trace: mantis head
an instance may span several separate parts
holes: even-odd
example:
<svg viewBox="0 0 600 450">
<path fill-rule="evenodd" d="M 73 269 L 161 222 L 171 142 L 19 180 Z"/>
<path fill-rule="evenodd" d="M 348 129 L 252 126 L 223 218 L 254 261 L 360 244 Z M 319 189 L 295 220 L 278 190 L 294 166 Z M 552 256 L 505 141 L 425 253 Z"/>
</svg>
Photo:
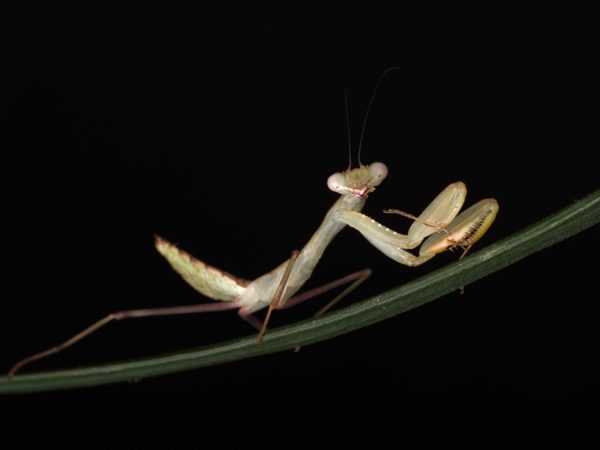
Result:
<svg viewBox="0 0 600 450">
<path fill-rule="evenodd" d="M 354 195 L 366 199 L 369 193 L 375 190 L 375 187 L 379 185 L 387 175 L 388 171 L 386 165 L 380 162 L 376 162 L 369 165 L 362 165 L 355 169 L 350 169 L 343 172 L 334 173 L 328 178 L 327 183 L 329 189 L 342 195 Z"/>
</svg>

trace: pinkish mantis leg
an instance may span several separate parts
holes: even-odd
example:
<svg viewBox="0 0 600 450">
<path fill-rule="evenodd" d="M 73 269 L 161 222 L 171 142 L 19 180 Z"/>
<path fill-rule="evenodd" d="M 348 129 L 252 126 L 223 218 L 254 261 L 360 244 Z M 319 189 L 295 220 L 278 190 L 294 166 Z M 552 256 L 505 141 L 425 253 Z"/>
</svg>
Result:
<svg viewBox="0 0 600 450">
<path fill-rule="evenodd" d="M 235 302 L 220 302 L 215 303 L 159 308 L 130 310 L 114 312 L 106 316 L 62 343 L 43 351 L 24 358 L 13 365 L 6 378 L 11 379 L 23 367 L 33 362 L 58 353 L 72 346 L 86 337 L 113 321 L 131 318 L 151 317 L 202 313 L 224 311 L 238 308 Z M 283 305 L 278 304 L 285 286 L 281 286 L 282 293 L 273 299 L 278 301 L 273 304 L 274 309 L 286 309 L 342 285 L 355 281 L 351 285 L 314 315 L 320 315 L 327 311 L 366 279 L 371 273 L 371 269 L 364 269 L 291 298 Z M 240 312 L 239 316 L 258 330 L 266 329 L 266 324 L 251 314 Z"/>
<path fill-rule="evenodd" d="M 329 310 L 336 304 L 349 294 L 367 279 L 372 274 L 372 270 L 370 268 L 366 268 L 334 281 L 308 291 L 304 293 L 291 298 L 283 305 L 282 305 L 277 309 L 285 309 L 296 305 L 300 303 L 330 290 L 345 284 L 352 283 L 332 300 L 314 314 L 315 317 L 322 315 Z M 293 352 L 297 352 L 302 348 L 299 346 L 294 348 Z"/>
<path fill-rule="evenodd" d="M 253 314 L 244 312 L 241 309 L 238 314 L 242 319 L 248 323 L 258 331 L 260 332 L 263 328 L 265 326 L 263 322 L 255 316 Z"/>
<path fill-rule="evenodd" d="M 275 309 L 287 309 L 328 291 L 351 282 L 353 283 L 326 305 L 318 311 L 315 315 L 322 315 L 356 288 L 372 274 L 372 270 L 370 268 L 366 268 L 348 275 L 339 279 L 290 298 L 287 302 L 282 305 L 280 305 Z"/>
<path fill-rule="evenodd" d="M 268 311 L 266 321 L 262 322 L 253 315 L 240 311 L 239 315 L 260 332 L 256 342 L 260 345 L 262 344 L 262 339 L 267 329 L 267 321 L 270 315 L 273 310 L 282 310 L 290 308 L 319 295 L 343 285 L 353 283 L 332 300 L 316 312 L 314 316 L 320 316 L 330 309 L 366 280 L 372 273 L 371 268 L 366 268 L 333 281 L 290 298 L 283 304 L 280 303 L 280 299 L 283 294 L 285 287 L 281 282 Z M 290 272 L 295 259 L 294 254 L 288 266 Z M 283 274 L 282 281 L 287 281 L 287 277 Z M 298 351 L 301 347 L 297 347 L 294 351 Z"/>
<path fill-rule="evenodd" d="M 257 344 L 262 346 L 262 339 L 267 329 L 267 325 L 270 319 L 273 310 L 280 304 L 292 270 L 296 260 L 298 257 L 300 252 L 298 250 L 294 250 L 278 285 L 272 300 L 267 311 L 264 321 L 257 337 Z"/>
<path fill-rule="evenodd" d="M 319 316 L 325 313 L 346 296 L 355 289 L 371 275 L 372 271 L 369 267 L 326 284 L 290 298 L 283 305 L 279 301 L 281 296 L 275 296 L 267 315 L 268 319 L 271 312 L 276 309 L 281 310 L 290 308 L 314 297 L 343 285 L 353 282 L 353 283 L 326 305 L 316 312 L 314 316 Z M 240 312 L 241 317 L 260 331 L 257 340 L 258 345 L 261 345 L 263 337 L 267 329 L 267 322 L 262 322 L 254 316 Z M 285 286 L 277 288 L 283 290 Z M 284 273 L 282 280 L 286 277 Z M 294 350 L 299 350 L 299 347 Z"/>
<path fill-rule="evenodd" d="M 215 303 L 159 308 L 130 310 L 115 312 L 108 315 L 83 330 L 62 343 L 41 352 L 34 354 L 23 359 L 14 364 L 8 373 L 7 378 L 10 379 L 24 366 L 51 355 L 56 354 L 65 349 L 70 347 L 104 326 L 113 321 L 131 318 L 188 314 L 195 314 L 228 310 L 237 308 L 234 302 L 220 302 Z"/>
</svg>

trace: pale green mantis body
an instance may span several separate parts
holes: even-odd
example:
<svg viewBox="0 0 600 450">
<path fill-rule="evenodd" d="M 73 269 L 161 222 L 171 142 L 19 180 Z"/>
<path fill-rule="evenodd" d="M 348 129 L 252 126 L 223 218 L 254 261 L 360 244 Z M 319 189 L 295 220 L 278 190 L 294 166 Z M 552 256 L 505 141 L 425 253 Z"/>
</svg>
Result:
<svg viewBox="0 0 600 450">
<path fill-rule="evenodd" d="M 271 271 L 251 282 L 237 278 L 205 264 L 163 239 L 157 237 L 156 246 L 158 250 L 184 279 L 199 292 L 212 299 L 230 303 L 231 309 L 238 309 L 240 316 L 261 330 L 259 342 L 266 327 L 250 314 L 270 306 L 268 318 L 272 309 L 284 309 L 342 284 L 354 282 L 351 286 L 327 305 L 328 309 L 371 274 L 368 268 L 296 297 L 294 295 L 310 277 L 325 250 L 334 237 L 347 225 L 357 230 L 372 244 L 386 255 L 404 265 L 417 266 L 449 248 L 460 247 L 466 251 L 487 231 L 498 211 L 498 202 L 494 199 L 484 199 L 458 215 L 466 196 L 466 188 L 463 182 L 452 183 L 441 192 L 414 222 L 406 235 L 395 232 L 361 213 L 369 194 L 373 192 L 387 175 L 387 167 L 379 162 L 330 176 L 327 184 L 330 189 L 342 195 L 329 210 L 320 226 L 303 249 Z M 407 251 L 420 245 L 426 237 L 418 256 Z M 406 214 L 396 210 L 389 210 L 393 213 Z"/>
<path fill-rule="evenodd" d="M 466 196 L 466 186 L 461 182 L 452 183 L 440 193 L 414 222 L 406 235 L 393 231 L 360 212 L 363 208 L 368 197 L 387 175 L 387 167 L 382 163 L 376 163 L 332 175 L 328 180 L 329 189 L 342 194 L 327 213 L 321 225 L 301 251 L 294 252 L 291 258 L 272 270 L 253 281 L 244 280 L 221 271 L 198 260 L 162 238 L 156 237 L 156 247 L 174 269 L 195 289 L 205 296 L 221 302 L 188 306 L 132 310 L 112 313 L 62 344 L 22 360 L 13 366 L 9 373 L 10 378 L 24 365 L 58 352 L 72 345 L 111 321 L 127 318 L 205 312 L 238 309 L 240 316 L 260 330 L 259 343 L 266 329 L 266 325 L 272 309 L 284 309 L 341 285 L 353 282 L 351 286 L 339 295 L 318 313 L 323 313 L 371 274 L 370 269 L 362 270 L 321 287 L 293 297 L 309 278 L 331 240 L 347 225 L 359 231 L 365 238 L 386 255 L 398 262 L 410 266 L 417 266 L 449 248 L 460 247 L 466 251 L 487 231 L 498 211 L 498 203 L 493 199 L 484 199 L 458 215 Z M 261 322 L 251 314 L 266 307 L 270 309 L 265 322 Z M 420 245 L 425 240 L 417 256 L 407 251 Z"/>
<path fill-rule="evenodd" d="M 463 182 L 452 183 L 441 192 L 418 217 L 395 210 L 389 210 L 412 218 L 414 222 L 406 235 L 393 231 L 361 213 L 368 197 L 387 176 L 388 170 L 384 163 L 377 162 L 370 165 L 364 165 L 331 175 L 327 182 L 328 187 L 341 195 L 326 214 L 324 220 L 308 242 L 300 251 L 294 251 L 290 259 L 253 281 L 241 279 L 203 263 L 164 239 L 156 237 L 156 248 L 179 274 L 198 292 L 219 302 L 185 306 L 121 311 L 110 314 L 63 343 L 19 361 L 10 370 L 8 376 L 12 377 L 23 366 L 69 347 L 113 320 L 128 318 L 209 312 L 238 309 L 239 315 L 260 330 L 257 340 L 261 344 L 272 310 L 287 308 L 341 285 L 352 283 L 346 289 L 317 313 L 321 315 L 372 274 L 370 269 L 364 269 L 320 287 L 294 296 L 309 278 L 332 239 L 346 226 L 356 229 L 372 244 L 387 256 L 404 265 L 415 266 L 422 264 L 443 251 L 457 247 L 463 248 L 465 252 L 488 230 L 498 211 L 498 203 L 493 199 L 482 200 L 458 215 L 466 196 L 466 188 Z M 254 317 L 253 312 L 269 307 L 264 323 Z M 407 251 L 422 244 L 418 256 Z"/>
</svg>

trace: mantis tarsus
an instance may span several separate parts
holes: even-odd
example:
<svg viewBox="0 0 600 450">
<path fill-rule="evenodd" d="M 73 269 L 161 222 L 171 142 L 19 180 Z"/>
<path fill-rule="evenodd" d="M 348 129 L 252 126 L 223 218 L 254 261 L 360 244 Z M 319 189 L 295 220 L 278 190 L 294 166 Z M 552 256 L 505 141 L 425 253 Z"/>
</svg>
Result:
<svg viewBox="0 0 600 450">
<path fill-rule="evenodd" d="M 323 314 L 372 274 L 370 269 L 364 269 L 320 287 L 295 295 L 309 278 L 330 242 L 347 225 L 357 230 L 372 244 L 387 256 L 402 264 L 413 266 L 422 264 L 443 251 L 460 247 L 466 252 L 488 229 L 498 212 L 498 203 L 493 199 L 483 199 L 458 215 L 466 196 L 466 188 L 463 182 L 452 183 L 441 192 L 418 217 L 396 210 L 387 210 L 388 213 L 398 213 L 415 220 L 406 235 L 393 231 L 361 213 L 368 197 L 387 176 L 388 168 L 381 162 L 365 165 L 360 164 L 360 147 L 359 143 L 359 167 L 331 175 L 327 181 L 329 189 L 341 195 L 326 214 L 324 220 L 309 241 L 301 250 L 292 252 L 291 258 L 253 281 L 237 278 L 204 263 L 162 238 L 156 236 L 156 248 L 179 274 L 195 289 L 204 295 L 220 302 L 185 306 L 121 311 L 110 314 L 61 344 L 23 359 L 15 364 L 8 373 L 9 379 L 25 365 L 66 349 L 111 321 L 129 318 L 210 312 L 237 309 L 240 316 L 260 331 L 256 342 L 261 343 L 272 311 L 291 307 L 317 295 L 343 285 L 350 285 L 317 313 Z M 364 117 L 361 141 L 369 111 L 378 86 L 392 68 L 385 71 L 379 79 Z M 269 308 L 263 323 L 252 313 L 265 308 Z M 407 251 L 421 245 L 418 256 Z"/>
</svg>

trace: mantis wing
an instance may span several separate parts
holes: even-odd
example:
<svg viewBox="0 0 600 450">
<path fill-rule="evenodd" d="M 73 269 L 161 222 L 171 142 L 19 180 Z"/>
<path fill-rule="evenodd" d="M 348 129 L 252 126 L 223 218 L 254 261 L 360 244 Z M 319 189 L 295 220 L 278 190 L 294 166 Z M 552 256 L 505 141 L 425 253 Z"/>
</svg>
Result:
<svg viewBox="0 0 600 450">
<path fill-rule="evenodd" d="M 212 299 L 224 301 L 232 301 L 243 292 L 250 281 L 238 278 L 232 275 L 217 269 L 200 261 L 163 238 L 156 236 L 155 245 L 157 249 L 167 260 L 175 271 L 179 273 L 186 282 L 199 292 Z"/>
</svg>

